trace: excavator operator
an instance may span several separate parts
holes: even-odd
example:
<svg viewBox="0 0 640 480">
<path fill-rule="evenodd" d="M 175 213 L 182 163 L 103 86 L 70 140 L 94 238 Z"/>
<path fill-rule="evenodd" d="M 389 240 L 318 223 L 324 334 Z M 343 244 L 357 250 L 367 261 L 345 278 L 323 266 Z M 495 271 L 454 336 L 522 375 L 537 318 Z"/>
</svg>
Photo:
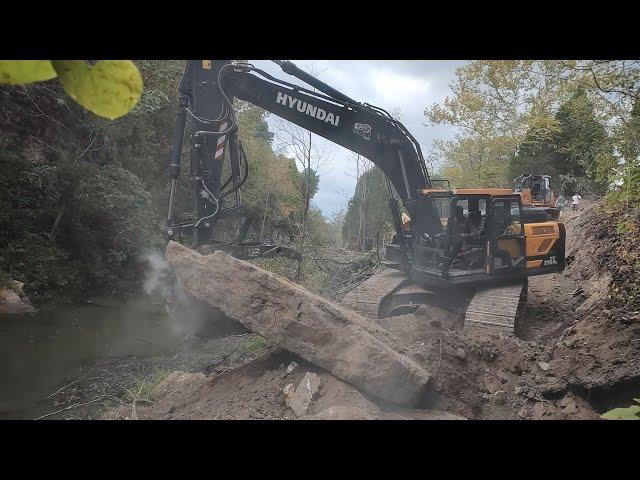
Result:
<svg viewBox="0 0 640 480">
<path fill-rule="evenodd" d="M 471 231 L 472 236 L 478 236 L 482 235 L 483 226 L 482 223 L 482 213 L 478 210 L 468 212 L 468 219 L 471 226 L 472 233 Z"/>
<path fill-rule="evenodd" d="M 461 252 L 466 243 L 466 239 L 472 236 L 474 228 L 468 218 L 465 217 L 463 207 L 458 205 L 454 207 L 454 214 L 450 232 L 451 245 L 450 256 L 455 257 Z"/>
</svg>

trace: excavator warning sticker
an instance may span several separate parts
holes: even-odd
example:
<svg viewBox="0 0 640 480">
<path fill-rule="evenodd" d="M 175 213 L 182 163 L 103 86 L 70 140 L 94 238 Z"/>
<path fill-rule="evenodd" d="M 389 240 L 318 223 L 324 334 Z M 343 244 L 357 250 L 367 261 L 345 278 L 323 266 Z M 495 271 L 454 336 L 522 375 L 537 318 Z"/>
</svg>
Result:
<svg viewBox="0 0 640 480">
<path fill-rule="evenodd" d="M 354 123 L 353 133 L 354 133 L 361 136 L 367 140 L 370 140 L 371 136 L 371 132 L 372 128 L 369 124 L 358 123 Z"/>
</svg>

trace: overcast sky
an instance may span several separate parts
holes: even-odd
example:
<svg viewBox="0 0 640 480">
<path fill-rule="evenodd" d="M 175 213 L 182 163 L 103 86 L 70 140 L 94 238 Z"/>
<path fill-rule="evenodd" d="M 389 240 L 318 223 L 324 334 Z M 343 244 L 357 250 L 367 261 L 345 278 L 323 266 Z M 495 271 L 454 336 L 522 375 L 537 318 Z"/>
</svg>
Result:
<svg viewBox="0 0 640 480">
<path fill-rule="evenodd" d="M 314 70 L 320 72 L 318 78 L 357 101 L 369 103 L 389 111 L 399 108 L 401 121 L 419 142 L 424 155 L 435 138 L 449 138 L 453 132 L 449 127 L 425 127 L 424 109 L 433 103 L 442 101 L 449 93 L 449 84 L 454 76 L 455 68 L 465 63 L 464 61 L 372 60 L 291 60 L 299 67 L 307 71 Z M 354 154 L 342 147 L 314 136 L 314 142 L 324 142 L 328 160 L 326 165 L 318 172 L 320 176 L 319 190 L 311 203 L 318 208 L 328 217 L 346 207 L 355 187 L 355 173 Z M 262 60 L 251 60 L 254 65 L 279 79 L 292 83 L 301 84 L 296 78 L 285 73 L 274 62 Z M 270 129 L 278 135 L 276 116 L 271 115 L 269 119 Z M 274 146 L 279 144 L 277 137 Z"/>
</svg>

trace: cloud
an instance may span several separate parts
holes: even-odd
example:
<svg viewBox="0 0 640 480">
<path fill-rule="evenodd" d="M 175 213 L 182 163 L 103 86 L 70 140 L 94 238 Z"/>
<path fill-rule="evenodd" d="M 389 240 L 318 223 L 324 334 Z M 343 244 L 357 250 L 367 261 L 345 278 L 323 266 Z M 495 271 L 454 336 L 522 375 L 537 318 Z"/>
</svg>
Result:
<svg viewBox="0 0 640 480">
<path fill-rule="evenodd" d="M 388 100 L 392 103 L 405 103 L 406 96 L 415 95 L 426 95 L 431 84 L 425 79 L 420 77 L 392 72 L 388 70 L 384 70 L 374 69 L 371 77 L 371 81 L 375 88 L 377 95 L 382 98 Z"/>
<path fill-rule="evenodd" d="M 447 127 L 425 127 L 424 109 L 434 103 L 442 101 L 449 92 L 449 83 L 453 80 L 456 68 L 466 62 L 462 61 L 385 60 L 293 60 L 298 66 L 306 71 L 316 70 L 320 79 L 331 86 L 358 101 L 369 103 L 388 110 L 400 109 L 401 120 L 418 141 L 424 152 L 436 138 L 450 138 L 453 130 Z M 319 190 L 312 203 L 320 208 L 325 216 L 330 216 L 345 206 L 355 187 L 355 179 L 349 173 L 353 153 L 337 145 L 327 142 L 327 151 L 332 160 L 321 172 Z M 285 73 L 275 63 L 265 60 L 251 61 L 255 66 L 280 79 L 293 83 L 300 84 L 299 80 Z M 272 115 L 269 120 L 271 130 L 275 132 L 275 120 Z"/>
</svg>

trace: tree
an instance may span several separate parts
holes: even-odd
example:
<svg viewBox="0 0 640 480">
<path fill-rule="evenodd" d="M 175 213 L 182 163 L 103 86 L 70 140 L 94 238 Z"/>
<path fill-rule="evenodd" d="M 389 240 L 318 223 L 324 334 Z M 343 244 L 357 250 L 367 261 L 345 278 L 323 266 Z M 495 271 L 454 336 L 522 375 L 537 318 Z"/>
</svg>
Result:
<svg viewBox="0 0 640 480">
<path fill-rule="evenodd" d="M 448 124 L 458 127 L 467 135 L 476 135 L 487 138 L 496 137 L 513 138 L 515 147 L 518 140 L 524 136 L 530 120 L 539 116 L 549 115 L 561 97 L 563 91 L 562 74 L 562 64 L 554 61 L 484 61 L 478 60 L 456 69 L 456 79 L 450 85 L 452 96 L 448 96 L 441 104 L 434 104 L 425 110 L 425 115 L 431 124 Z"/>
<path fill-rule="evenodd" d="M 388 203 L 388 193 L 384 174 L 376 165 L 361 175 L 357 183 L 353 197 L 349 201 L 342 226 L 342 238 L 347 247 L 354 246 L 357 250 L 361 245 L 361 238 L 370 239 L 375 242 L 376 248 L 380 248 L 387 239 L 393 228 L 390 219 Z M 367 194 L 365 198 L 358 193 L 364 190 L 366 184 Z"/>
<path fill-rule="evenodd" d="M 319 170 L 327 160 L 325 141 L 314 141 L 312 132 L 302 128 L 285 120 L 280 120 L 278 124 L 278 137 L 280 141 L 280 149 L 292 153 L 303 174 L 303 202 L 302 217 L 298 227 L 299 249 L 300 256 L 295 276 L 296 281 L 300 280 L 302 263 L 304 259 L 304 248 L 306 233 L 306 226 L 311 200 L 320 180 L 316 178 Z M 320 73 L 312 64 L 309 73 L 317 77 Z"/>
<path fill-rule="evenodd" d="M 429 124 L 445 124 L 457 127 L 455 140 L 447 142 L 436 142 L 429 157 L 441 158 L 439 168 L 442 174 L 458 186 L 504 186 L 512 184 L 510 160 L 518 154 L 518 148 L 532 128 L 536 131 L 545 120 L 553 116 L 553 111 L 566 94 L 565 76 L 562 64 L 556 61 L 474 61 L 457 69 L 455 79 L 450 86 L 453 93 L 440 104 L 434 104 L 424 111 Z"/>
<path fill-rule="evenodd" d="M 607 184 L 598 180 L 599 175 L 602 176 L 602 172 L 599 173 L 598 166 L 602 166 L 606 159 L 613 155 L 610 142 L 604 126 L 596 116 L 594 106 L 587 96 L 584 88 L 578 88 L 566 102 L 561 105 L 555 116 L 560 128 L 556 140 L 560 156 L 559 162 L 566 173 L 561 174 L 560 179 L 562 185 L 568 188 L 582 191 L 586 190 L 601 194 L 606 190 Z"/>
<path fill-rule="evenodd" d="M 489 138 L 476 135 L 472 136 L 458 136 L 454 141 L 434 141 L 433 149 L 442 161 L 442 165 L 438 169 L 438 176 L 449 180 L 454 187 L 503 187 L 508 186 L 510 182 L 507 173 L 512 155 L 513 143 L 511 137 L 501 137 Z"/>
<path fill-rule="evenodd" d="M 561 127 L 559 121 L 553 117 L 540 117 L 532 123 L 523 140 L 518 146 L 516 154 L 510 163 L 509 172 L 509 178 L 515 178 L 525 173 L 532 174 L 546 174 L 556 179 L 561 175 L 569 172 L 565 163 L 561 160 L 561 156 L 557 142 Z"/>
</svg>

